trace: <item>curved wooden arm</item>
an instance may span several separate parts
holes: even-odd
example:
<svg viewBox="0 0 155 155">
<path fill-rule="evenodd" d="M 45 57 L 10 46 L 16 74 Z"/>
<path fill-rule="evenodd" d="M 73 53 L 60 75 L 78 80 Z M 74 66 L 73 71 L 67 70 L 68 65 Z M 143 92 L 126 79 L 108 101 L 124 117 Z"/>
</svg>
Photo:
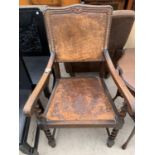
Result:
<svg viewBox="0 0 155 155">
<path fill-rule="evenodd" d="M 32 93 L 29 97 L 23 109 L 24 113 L 29 116 L 31 116 L 33 111 L 34 104 L 35 104 L 40 95 L 40 94 L 46 85 L 51 72 L 52 66 L 54 61 L 55 55 L 54 53 L 51 53 L 51 55 L 49 59 L 48 63 L 43 74 L 40 79 Z"/>
<path fill-rule="evenodd" d="M 118 88 L 121 92 L 123 96 L 124 96 L 127 101 L 129 110 L 129 114 L 132 115 L 134 115 L 135 111 L 135 99 L 133 95 L 132 95 L 122 79 L 121 78 L 117 72 L 113 64 L 108 51 L 106 48 L 103 53 L 104 53 L 104 55 L 107 65 L 112 76 Z"/>
</svg>

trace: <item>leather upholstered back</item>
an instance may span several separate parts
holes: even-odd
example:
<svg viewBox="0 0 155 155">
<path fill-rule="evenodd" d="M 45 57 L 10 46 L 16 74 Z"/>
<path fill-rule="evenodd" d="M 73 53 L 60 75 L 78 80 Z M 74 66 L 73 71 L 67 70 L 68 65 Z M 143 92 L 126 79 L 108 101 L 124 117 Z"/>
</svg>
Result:
<svg viewBox="0 0 155 155">
<path fill-rule="evenodd" d="M 110 27 L 112 10 L 112 6 L 96 6 L 77 4 L 79 5 L 73 5 L 68 7 L 56 8 L 49 7 L 45 12 L 44 17 L 45 15 L 45 22 L 48 39 L 50 50 L 56 52 L 56 61 L 61 62 L 71 62 L 94 61 L 100 61 L 103 59 L 102 52 L 104 48 L 107 48 L 109 36 Z"/>
</svg>

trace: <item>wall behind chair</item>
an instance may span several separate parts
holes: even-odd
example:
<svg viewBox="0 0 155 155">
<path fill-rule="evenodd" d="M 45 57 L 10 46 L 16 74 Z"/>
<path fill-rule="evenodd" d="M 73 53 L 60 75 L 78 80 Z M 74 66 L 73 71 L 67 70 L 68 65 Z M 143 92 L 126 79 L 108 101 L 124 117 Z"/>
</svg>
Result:
<svg viewBox="0 0 155 155">
<path fill-rule="evenodd" d="M 125 48 L 135 48 L 135 23 L 134 23 L 131 31 L 128 39 L 124 47 Z"/>
</svg>

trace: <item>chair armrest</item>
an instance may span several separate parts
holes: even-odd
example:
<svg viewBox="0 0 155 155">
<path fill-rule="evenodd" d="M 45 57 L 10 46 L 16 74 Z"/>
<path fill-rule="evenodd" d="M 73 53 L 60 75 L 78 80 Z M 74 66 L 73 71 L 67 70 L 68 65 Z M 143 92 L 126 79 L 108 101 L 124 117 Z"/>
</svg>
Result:
<svg viewBox="0 0 155 155">
<path fill-rule="evenodd" d="M 55 57 L 55 53 L 51 53 L 51 55 L 49 59 L 48 63 L 45 69 L 45 70 L 36 86 L 26 102 L 24 107 L 23 110 L 25 114 L 25 115 L 30 116 L 32 115 L 33 111 L 34 104 L 35 104 L 41 93 L 46 85 L 51 72 Z"/>
<path fill-rule="evenodd" d="M 113 79 L 115 82 L 118 88 L 124 97 L 127 101 L 129 114 L 133 116 L 135 112 L 135 99 L 134 97 L 129 90 L 122 79 L 121 78 L 115 68 L 110 57 L 109 53 L 107 49 L 105 49 L 103 53 L 108 67 Z"/>
</svg>

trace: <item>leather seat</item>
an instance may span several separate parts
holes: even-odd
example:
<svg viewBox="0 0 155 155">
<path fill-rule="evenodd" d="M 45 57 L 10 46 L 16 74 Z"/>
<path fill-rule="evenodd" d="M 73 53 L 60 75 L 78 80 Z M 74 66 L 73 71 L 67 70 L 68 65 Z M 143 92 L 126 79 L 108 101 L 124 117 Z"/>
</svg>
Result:
<svg viewBox="0 0 155 155">
<path fill-rule="evenodd" d="M 49 108 L 46 117 L 48 120 L 57 121 L 61 121 L 66 120 L 70 121 L 69 124 L 73 121 L 98 121 L 98 124 L 102 124 L 102 121 L 106 121 L 106 120 L 110 121 L 115 122 L 115 114 L 106 93 L 99 78 L 95 77 L 78 77 L 76 78 L 68 78 L 60 79 L 58 80 L 54 90 L 53 95 L 50 100 L 49 103 Z"/>
</svg>

